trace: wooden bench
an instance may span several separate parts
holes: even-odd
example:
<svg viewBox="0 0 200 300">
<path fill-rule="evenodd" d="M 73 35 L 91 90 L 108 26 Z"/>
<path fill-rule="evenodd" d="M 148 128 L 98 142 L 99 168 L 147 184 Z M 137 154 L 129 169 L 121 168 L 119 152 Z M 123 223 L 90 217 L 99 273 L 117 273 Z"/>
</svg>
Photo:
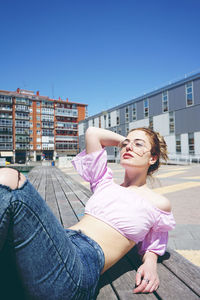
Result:
<svg viewBox="0 0 200 300">
<path fill-rule="evenodd" d="M 99 285 L 96 300 L 114 300 L 119 299 L 123 300 L 130 299 L 145 299 L 149 300 L 154 299 L 173 300 L 191 300 L 200 298 L 200 268 L 195 266 L 173 250 L 169 248 L 166 253 L 159 261 L 158 266 L 158 270 L 160 281 L 160 286 L 158 290 L 151 294 L 132 294 L 135 283 L 135 277 L 137 268 L 141 263 L 135 247 L 129 253 L 114 266 L 102 275 Z M 75 181 L 69 176 L 65 174 L 55 167 L 35 167 L 29 174 L 28 178 L 45 200 L 61 223 L 65 228 L 69 227 L 75 223 L 83 216 L 85 204 L 92 193 L 84 186 Z"/>
</svg>

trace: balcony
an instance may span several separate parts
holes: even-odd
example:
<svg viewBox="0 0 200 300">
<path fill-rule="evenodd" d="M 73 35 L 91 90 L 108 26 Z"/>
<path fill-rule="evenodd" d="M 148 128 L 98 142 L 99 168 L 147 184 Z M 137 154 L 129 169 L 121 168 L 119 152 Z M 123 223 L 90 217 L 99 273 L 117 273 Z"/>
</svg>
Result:
<svg viewBox="0 0 200 300">
<path fill-rule="evenodd" d="M 60 122 L 57 121 L 55 124 L 56 129 L 67 130 L 78 130 L 78 124 L 76 123 L 66 122 L 62 122 L 58 121 Z"/>
<path fill-rule="evenodd" d="M 78 141 L 78 137 L 77 136 L 73 137 L 75 136 L 65 136 L 59 135 L 61 136 L 56 136 L 56 143 L 57 141 L 72 142 L 77 142 Z"/>
<path fill-rule="evenodd" d="M 15 111 L 20 111 L 29 113 L 29 107 L 28 106 L 20 105 L 16 105 L 15 107 Z"/>
<path fill-rule="evenodd" d="M 4 143 L 0 144 L 0 150 L 13 150 L 13 144 L 11 143 Z"/>
<path fill-rule="evenodd" d="M 54 122 L 54 116 L 42 115 L 41 118 L 41 120 L 45 122 L 45 121 L 48 122 Z"/>
<path fill-rule="evenodd" d="M 12 106 L 4 105 L 3 107 L 1 104 L 0 109 L 0 111 L 8 111 L 12 112 Z"/>
<path fill-rule="evenodd" d="M 24 115 L 26 114 L 22 114 L 16 113 L 15 115 L 15 119 L 24 120 L 29 120 L 30 119 L 28 114 Z"/>
<path fill-rule="evenodd" d="M 8 135 L 12 136 L 13 132 L 12 134 L 12 127 L 8 128 L 10 127 L 6 128 L 8 127 L 0 127 L 0 135 Z"/>
<path fill-rule="evenodd" d="M 30 140 L 29 137 L 23 136 L 16 136 L 16 142 L 21 143 L 29 143 Z"/>
<path fill-rule="evenodd" d="M 60 108 L 56 108 L 55 113 L 56 116 L 60 116 L 71 117 L 78 117 L 78 110 L 76 109 L 68 109 Z"/>
<path fill-rule="evenodd" d="M 0 136 L 0 143 L 12 143 L 13 139 L 12 136 Z"/>
<path fill-rule="evenodd" d="M 54 109 L 52 108 L 42 107 L 41 112 L 42 114 L 47 115 L 53 115 L 54 117 Z"/>
<path fill-rule="evenodd" d="M 12 119 L 12 114 L 6 113 L 0 113 L 0 118 L 3 118 Z"/>
<path fill-rule="evenodd" d="M 29 144 L 26 144 L 16 143 L 15 148 L 15 150 L 28 150 L 29 148 Z"/>
<path fill-rule="evenodd" d="M 16 128 L 15 134 L 18 135 L 29 135 L 30 134 L 30 130 L 25 128 Z"/>
<path fill-rule="evenodd" d="M 29 99 L 23 98 L 16 98 L 16 104 L 28 105 L 29 107 L 30 104 Z"/>
<path fill-rule="evenodd" d="M 30 127 L 30 125 L 29 121 L 20 121 L 16 120 L 15 122 L 15 126 L 17 127 L 28 128 Z"/>
<path fill-rule="evenodd" d="M 42 122 L 42 128 L 54 128 L 54 123 L 50 122 Z"/>
<path fill-rule="evenodd" d="M 0 95 L 0 103 L 3 103 L 12 104 L 12 98 L 7 96 Z"/>
<path fill-rule="evenodd" d="M 0 126 L 6 126 L 4 127 L 11 126 L 12 126 L 13 123 L 12 120 L 6 119 L 0 119 Z"/>
</svg>

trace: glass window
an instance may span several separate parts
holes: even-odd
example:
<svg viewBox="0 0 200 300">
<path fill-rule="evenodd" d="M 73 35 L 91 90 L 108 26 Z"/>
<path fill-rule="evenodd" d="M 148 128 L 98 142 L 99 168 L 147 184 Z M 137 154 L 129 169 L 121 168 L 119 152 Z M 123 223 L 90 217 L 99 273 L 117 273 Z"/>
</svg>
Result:
<svg viewBox="0 0 200 300">
<path fill-rule="evenodd" d="M 132 106 L 132 118 L 134 120 L 132 121 L 137 120 L 137 113 L 136 108 L 136 104 L 135 102 Z"/>
<path fill-rule="evenodd" d="M 31 121 L 30 123 L 30 127 L 33 127 L 33 123 Z"/>
<path fill-rule="evenodd" d="M 169 115 L 169 131 L 170 133 L 174 133 L 175 131 L 175 117 L 174 112 L 170 112 Z"/>
<path fill-rule="evenodd" d="M 37 102 L 37 106 L 40 106 L 40 102 Z"/>
<path fill-rule="evenodd" d="M 192 82 L 188 83 L 186 85 L 186 105 L 189 106 L 193 105 L 193 86 Z"/>
<path fill-rule="evenodd" d="M 117 110 L 116 113 L 116 124 L 119 125 L 120 123 L 119 110 Z"/>
<path fill-rule="evenodd" d="M 108 127 L 111 127 L 111 116 L 109 112 L 108 115 Z"/>
<path fill-rule="evenodd" d="M 144 116 L 145 118 L 149 116 L 149 99 L 145 99 L 144 102 Z"/>
<path fill-rule="evenodd" d="M 37 113 L 40 113 L 40 108 L 38 108 L 36 109 Z"/>
<path fill-rule="evenodd" d="M 40 121 L 40 115 L 37 115 L 36 117 L 37 121 Z"/>
<path fill-rule="evenodd" d="M 152 131 L 153 129 L 153 117 L 149 117 L 149 127 Z"/>
<path fill-rule="evenodd" d="M 194 142 L 194 133 L 188 133 L 188 140 L 189 154 L 194 154 L 195 153 Z"/>
<path fill-rule="evenodd" d="M 128 123 L 129 123 L 129 107 L 126 107 L 125 112 L 125 122 Z"/>
<path fill-rule="evenodd" d="M 162 107 L 163 113 L 166 112 L 168 112 L 168 91 L 166 91 L 162 93 Z"/>
<path fill-rule="evenodd" d="M 180 135 L 176 135 L 176 153 L 181 153 L 181 139 Z"/>
</svg>

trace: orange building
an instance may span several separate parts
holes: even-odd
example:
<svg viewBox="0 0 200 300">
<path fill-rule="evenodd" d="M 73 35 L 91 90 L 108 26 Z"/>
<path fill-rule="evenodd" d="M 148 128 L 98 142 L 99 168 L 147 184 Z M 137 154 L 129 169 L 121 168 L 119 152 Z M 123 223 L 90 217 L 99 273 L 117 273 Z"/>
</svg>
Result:
<svg viewBox="0 0 200 300">
<path fill-rule="evenodd" d="M 16 92 L 4 91 L 0 91 L 0 157 L 5 157 L 7 161 L 20 162 L 26 162 L 27 160 L 38 161 L 45 159 L 55 159 L 59 156 L 64 156 L 68 155 L 73 156 L 77 154 L 79 149 L 78 138 L 78 122 L 85 119 L 87 112 L 87 105 L 80 103 L 65 101 L 61 99 L 51 99 L 46 96 L 41 96 L 38 91 L 35 95 L 33 91 L 22 90 L 18 88 Z"/>
</svg>

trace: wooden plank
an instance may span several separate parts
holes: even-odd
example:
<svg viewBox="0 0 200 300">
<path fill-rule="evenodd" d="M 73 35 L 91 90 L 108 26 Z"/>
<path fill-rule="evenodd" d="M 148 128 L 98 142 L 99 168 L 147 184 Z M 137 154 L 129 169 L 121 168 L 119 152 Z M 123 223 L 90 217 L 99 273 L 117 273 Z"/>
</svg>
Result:
<svg viewBox="0 0 200 300">
<path fill-rule="evenodd" d="M 119 299 L 132 299 L 134 296 L 134 299 L 153 300 L 157 299 L 155 298 L 157 297 L 153 294 L 135 294 L 134 295 L 133 290 L 135 286 L 135 282 L 136 270 L 134 270 L 132 265 L 131 265 L 126 257 L 123 257 L 121 260 L 107 271 L 109 277 L 111 281 L 117 295 L 118 295 Z"/>
<path fill-rule="evenodd" d="M 53 212 L 54 214 L 61 223 L 61 218 L 59 212 L 58 206 L 57 204 L 56 197 L 52 181 L 50 172 L 49 170 L 46 174 L 46 202 L 50 208 Z"/>
<path fill-rule="evenodd" d="M 193 291 L 189 288 L 191 287 L 186 286 L 184 282 L 179 279 L 171 270 L 167 268 L 162 264 L 158 264 L 158 272 L 160 280 L 160 285 L 158 291 L 157 289 L 157 294 L 159 295 L 161 299 L 171 299 L 175 298 L 176 300 L 189 299 L 195 300 L 199 299 L 199 296 L 195 295 Z M 183 297 L 184 294 L 184 299 Z"/>
<path fill-rule="evenodd" d="M 67 199 L 73 211 L 77 218 L 76 221 L 80 219 L 84 212 L 84 207 L 82 203 L 81 203 L 79 199 L 75 194 L 70 188 L 67 183 L 60 174 L 59 175 L 57 171 L 56 173 L 57 179 L 62 187 L 63 191 L 64 192 Z"/>
<path fill-rule="evenodd" d="M 45 196 L 46 184 L 46 176 L 47 168 L 44 167 L 40 169 L 41 174 L 41 176 L 42 174 L 41 179 L 38 186 L 38 191 L 44 200 L 45 200 Z"/>
<path fill-rule="evenodd" d="M 52 172 L 51 173 L 51 177 L 53 184 L 54 189 L 57 203 L 59 209 L 59 213 L 61 217 L 61 222 L 64 227 L 67 228 L 76 223 L 77 221 L 77 219 L 66 198 L 62 188 L 60 184 L 55 175 L 54 171 Z"/>
<path fill-rule="evenodd" d="M 190 289 L 194 291 L 194 293 L 200 297 L 200 268 L 194 265 L 179 254 L 175 251 L 171 249 L 170 249 L 168 253 L 165 254 L 164 258 L 168 257 L 169 258 L 162 261 L 163 265 L 171 271 L 177 277 L 182 281 L 184 282 L 186 286 L 190 287 Z M 169 255 L 170 252 L 170 257 Z"/>
<path fill-rule="evenodd" d="M 96 294 L 97 300 L 106 300 L 104 299 L 114 300 L 119 299 L 119 298 L 116 293 L 112 286 L 112 285 L 109 278 L 108 277 L 107 273 L 104 273 L 100 278 L 100 280 L 98 285 L 97 296 Z"/>
<path fill-rule="evenodd" d="M 61 175 L 62 177 L 65 182 L 73 192 L 79 199 L 85 207 L 85 205 L 88 200 L 90 196 L 91 198 L 92 192 L 68 176 L 67 176 L 63 173 L 59 173 L 60 177 Z M 58 171 L 60 171 L 59 169 Z"/>
</svg>

